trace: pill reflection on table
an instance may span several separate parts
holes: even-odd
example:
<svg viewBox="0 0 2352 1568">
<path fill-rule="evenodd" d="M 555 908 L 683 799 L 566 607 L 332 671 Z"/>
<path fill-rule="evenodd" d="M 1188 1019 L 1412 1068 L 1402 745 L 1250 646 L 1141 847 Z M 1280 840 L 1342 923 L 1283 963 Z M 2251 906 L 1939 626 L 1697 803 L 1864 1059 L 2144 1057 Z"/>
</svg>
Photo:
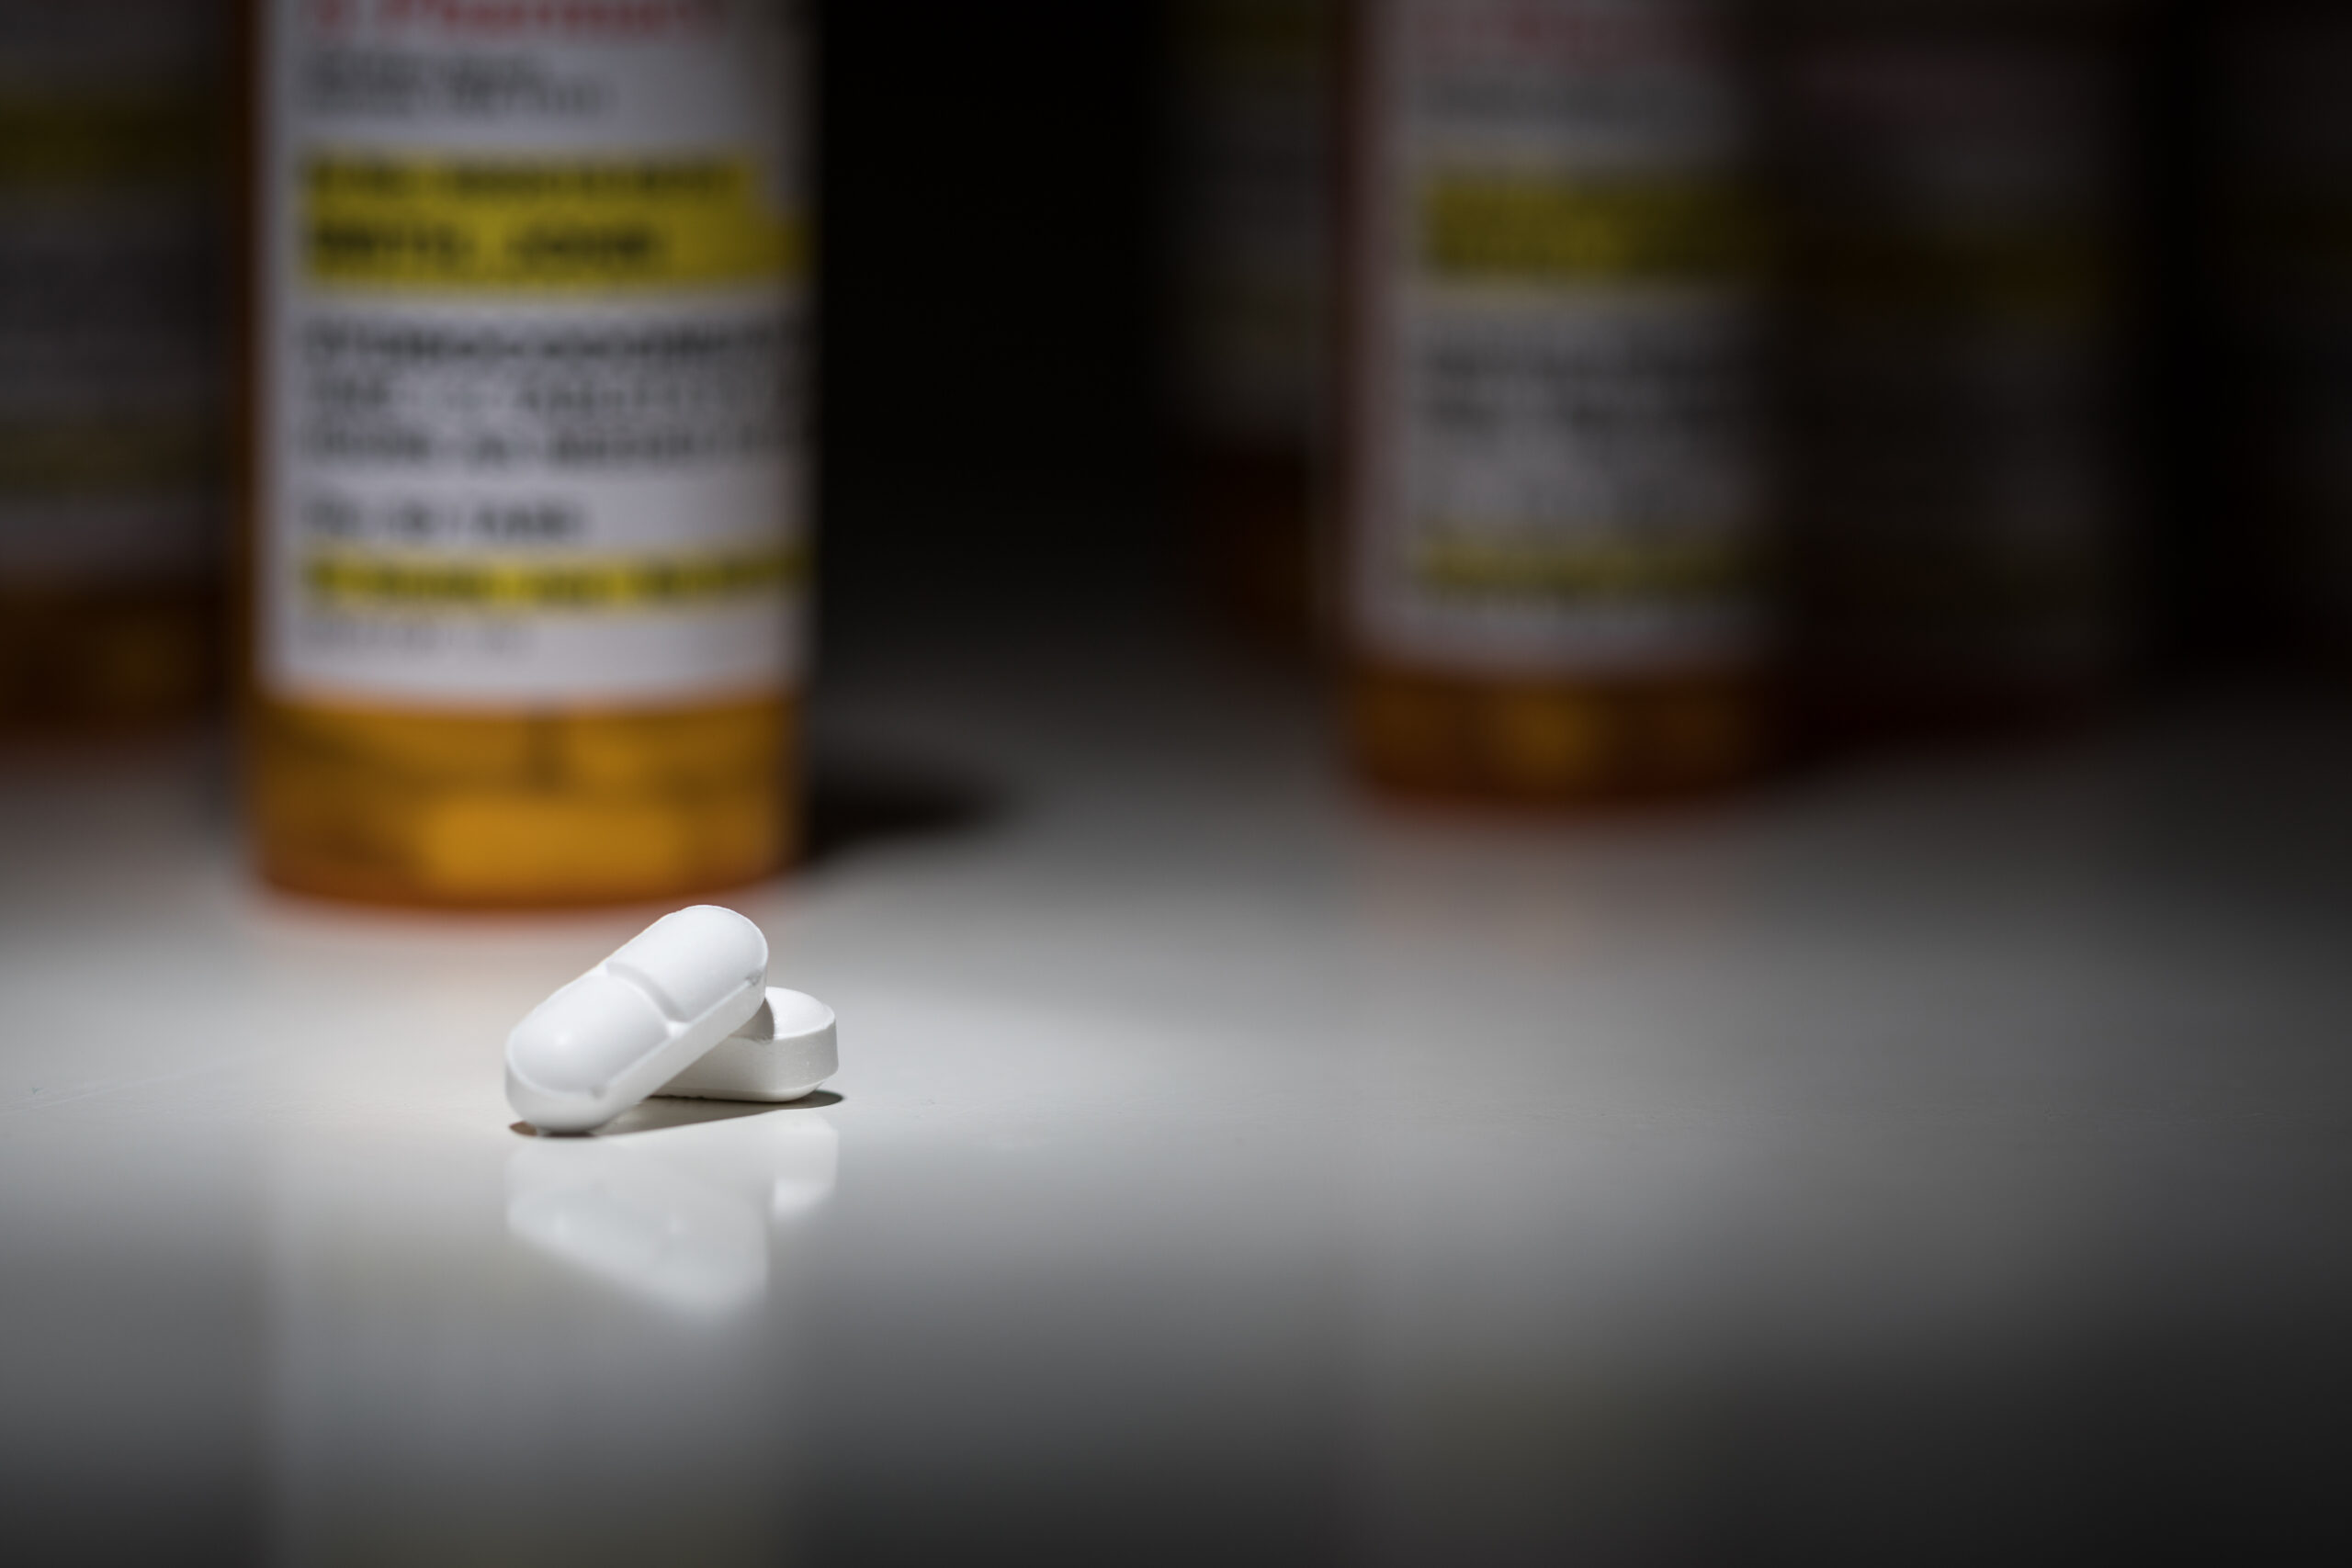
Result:
<svg viewBox="0 0 2352 1568">
<path fill-rule="evenodd" d="M 581 1139 L 532 1138 L 508 1158 L 506 1179 L 509 1235 L 581 1273 L 678 1314 L 699 1318 L 731 1315 L 766 1299 L 774 1248 L 788 1236 L 795 1221 L 821 1208 L 833 1191 L 838 1166 L 839 1134 L 820 1111 L 796 1108 L 652 1131 Z"/>
</svg>

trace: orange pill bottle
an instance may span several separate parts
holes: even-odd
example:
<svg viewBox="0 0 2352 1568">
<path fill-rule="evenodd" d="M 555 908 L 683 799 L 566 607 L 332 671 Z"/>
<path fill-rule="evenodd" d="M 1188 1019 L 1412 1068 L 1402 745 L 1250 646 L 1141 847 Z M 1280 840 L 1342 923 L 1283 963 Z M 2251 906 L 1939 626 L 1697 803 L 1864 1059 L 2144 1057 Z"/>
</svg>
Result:
<svg viewBox="0 0 2352 1568">
<path fill-rule="evenodd" d="M 796 700 L 807 572 L 803 395 L 808 240 L 797 130 L 801 27 L 786 0 L 670 0 L 518 6 L 417 0 L 262 0 L 255 39 L 247 773 L 251 835 L 263 876 L 290 889 L 370 901 L 494 908 L 675 897 L 768 874 L 793 852 Z"/>
<path fill-rule="evenodd" d="M 1295 650 L 1326 633 L 1320 560 L 1328 555 L 1333 86 L 1338 7 L 1335 0 L 1183 0 L 1176 7 L 1174 399 L 1189 506 L 1215 610 L 1245 637 Z"/>
<path fill-rule="evenodd" d="M 0 731 L 104 731 L 189 718 L 216 694 L 224 530 L 226 225 L 220 219 L 227 164 L 219 107 L 230 74 L 223 0 L 0 0 Z"/>
<path fill-rule="evenodd" d="M 1361 773 L 1406 792 L 1544 803 L 1657 796 L 1718 786 L 1751 774 L 1765 758 L 1766 606 L 1761 543 L 1769 491 L 1759 396 L 1764 258 L 1742 54 L 1725 6 L 1701 0 L 1359 0 L 1349 36 L 1342 418 L 1351 744 Z"/>
<path fill-rule="evenodd" d="M 1804 728 L 1816 744 L 2028 733 L 2086 721 L 2116 696 L 2131 655 L 2134 502 L 2124 458 L 2133 6 L 2115 0 L 1933 0 L 1894 7 L 1862 0 L 1806 0 L 1778 8 L 1770 74 L 1787 211 L 1792 671 Z"/>
</svg>

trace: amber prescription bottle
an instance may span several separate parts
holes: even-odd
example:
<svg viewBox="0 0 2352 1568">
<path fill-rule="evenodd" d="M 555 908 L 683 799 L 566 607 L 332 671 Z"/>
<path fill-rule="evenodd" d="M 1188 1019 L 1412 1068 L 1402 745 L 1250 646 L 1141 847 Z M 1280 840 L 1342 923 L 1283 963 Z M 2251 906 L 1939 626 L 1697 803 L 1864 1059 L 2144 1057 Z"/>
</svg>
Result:
<svg viewBox="0 0 2352 1568">
<path fill-rule="evenodd" d="M 1328 632 L 1319 564 L 1328 553 L 1333 80 L 1337 51 L 1338 0 L 1183 0 L 1175 7 L 1176 121 L 1175 399 L 1188 500 L 1216 610 L 1246 637 L 1295 649 Z"/>
<path fill-rule="evenodd" d="M 1342 412 L 1351 739 L 1359 767 L 1374 781 L 1412 791 L 1540 802 L 1668 794 L 1722 784 L 1757 768 L 1765 744 L 1761 689 L 1766 622 L 1759 543 L 1768 501 L 1758 399 L 1765 265 L 1743 62 L 1726 6 L 1688 0 L 1358 0 L 1348 37 Z"/>
<path fill-rule="evenodd" d="M 229 78 L 224 0 L 0 0 L 0 730 L 107 730 L 189 717 L 215 693 L 224 514 L 226 370 L 223 87 Z"/>
<path fill-rule="evenodd" d="M 1894 7 L 1860 0 L 1803 0 L 1775 8 L 1770 73 L 1788 211 L 1793 681 L 1809 731 L 1821 742 L 2037 729 L 2088 717 L 2117 687 L 2127 652 L 2128 492 L 2121 463 L 2131 5 L 2108 0 L 1927 0 Z"/>
<path fill-rule="evenodd" d="M 799 16 L 786 0 L 652 0 L 628 5 L 473 6 L 348 0 L 265 0 L 257 27 L 248 797 L 260 869 L 274 883 L 325 895 L 416 904 L 510 906 L 668 897 L 762 876 L 790 855 L 796 679 L 806 570 L 802 392 L 808 234 L 797 154 Z"/>
</svg>

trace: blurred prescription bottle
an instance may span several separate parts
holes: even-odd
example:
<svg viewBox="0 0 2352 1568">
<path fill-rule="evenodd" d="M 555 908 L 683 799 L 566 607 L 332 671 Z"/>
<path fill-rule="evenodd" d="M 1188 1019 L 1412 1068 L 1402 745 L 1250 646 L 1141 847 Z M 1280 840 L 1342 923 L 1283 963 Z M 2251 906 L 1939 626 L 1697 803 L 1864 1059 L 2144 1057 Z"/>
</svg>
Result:
<svg viewBox="0 0 2352 1568">
<path fill-rule="evenodd" d="M 1766 249 L 1754 177 L 1745 59 L 1729 6 L 1702 0 L 1358 0 L 1348 37 L 1343 464 L 1351 742 L 1360 768 L 1376 782 L 1415 792 L 1540 801 L 1665 795 L 1721 785 L 1757 770 L 1767 750 L 1762 533 L 1769 491 L 1759 403 Z"/>
<path fill-rule="evenodd" d="M 230 74 L 223 0 L 0 0 L 0 731 L 108 728 L 186 717 L 198 710 L 216 687 L 225 468 L 225 120 L 217 118 Z"/>
<path fill-rule="evenodd" d="M 395 0 L 256 0 L 248 803 L 260 871 L 275 884 L 335 897 L 440 906 L 526 906 L 676 897 L 769 874 L 793 852 L 797 673 L 805 588 L 804 288 L 810 254 L 798 157 L 800 20 L 789 0 L 634 0 L 628 4 L 495 5 Z"/>
<path fill-rule="evenodd" d="M 1174 394 L 1189 501 L 1216 610 L 1244 633 L 1270 645 L 1295 648 L 1313 640 L 1324 617 L 1317 561 L 1327 555 L 1328 458 L 1334 94 L 1340 0 L 1178 0 L 1174 6 L 1175 124 Z"/>
<path fill-rule="evenodd" d="M 2120 412 L 2131 109 L 2127 0 L 1783 0 L 1770 43 L 1772 99 L 1787 215 L 1793 662 L 1808 729 L 1824 740 L 2037 728 L 2086 716 L 2119 682 L 2128 646 L 2130 540 Z"/>
<path fill-rule="evenodd" d="M 2236 542 L 2252 558 L 2241 567 L 2259 647 L 2352 677 L 2352 12 L 2328 0 L 2245 0 L 2218 17 L 2215 63 L 2222 310 L 2235 374 L 2226 402 L 2236 411 L 2232 491 L 2252 503 L 2232 521 Z"/>
</svg>

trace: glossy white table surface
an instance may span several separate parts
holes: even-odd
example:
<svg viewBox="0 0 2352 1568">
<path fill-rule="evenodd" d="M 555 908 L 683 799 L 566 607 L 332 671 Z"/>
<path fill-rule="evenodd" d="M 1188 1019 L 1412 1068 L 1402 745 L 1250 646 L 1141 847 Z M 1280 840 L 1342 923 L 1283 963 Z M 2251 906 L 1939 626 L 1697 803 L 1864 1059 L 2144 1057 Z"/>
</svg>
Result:
<svg viewBox="0 0 2352 1568">
<path fill-rule="evenodd" d="M 2334 1529 L 2352 1314 L 2352 737 L 2313 703 L 2188 704 L 2055 750 L 1867 763 L 1711 807 L 1565 825 L 1400 812 L 1365 803 L 1335 773 L 1311 705 L 1260 683 L 1149 662 L 1048 685 L 1016 666 L 867 678 L 827 738 L 830 843 L 806 873 L 730 899 L 768 931 L 776 976 L 839 1010 L 843 1070 L 819 1104 L 771 1110 L 661 1101 L 588 1141 L 526 1137 L 502 1099 L 499 1046 L 515 1018 L 658 911 L 458 920 L 341 909 L 259 891 L 242 873 L 215 750 L 11 759 L 0 785 L 0 1483 L 17 1539 L 62 1562 L 150 1544 L 164 1561 L 458 1562 L 2092 1561 L 2128 1533 L 2254 1560 Z"/>
</svg>

